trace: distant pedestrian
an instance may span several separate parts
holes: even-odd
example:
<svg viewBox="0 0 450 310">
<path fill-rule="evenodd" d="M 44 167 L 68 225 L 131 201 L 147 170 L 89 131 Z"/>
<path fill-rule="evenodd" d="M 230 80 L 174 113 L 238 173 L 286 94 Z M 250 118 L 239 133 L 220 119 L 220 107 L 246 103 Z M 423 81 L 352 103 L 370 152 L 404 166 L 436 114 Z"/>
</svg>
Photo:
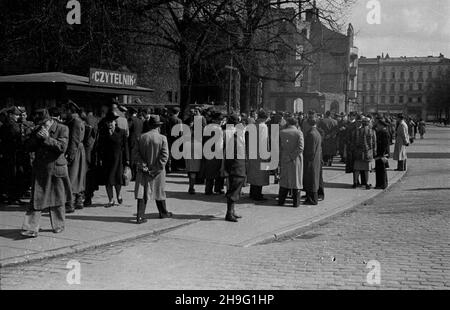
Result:
<svg viewBox="0 0 450 310">
<path fill-rule="evenodd" d="M 418 126 L 418 128 L 421 140 L 422 139 L 424 139 L 424 135 L 426 132 L 426 125 L 425 121 L 422 120 L 424 119 L 420 119 Z"/>
</svg>

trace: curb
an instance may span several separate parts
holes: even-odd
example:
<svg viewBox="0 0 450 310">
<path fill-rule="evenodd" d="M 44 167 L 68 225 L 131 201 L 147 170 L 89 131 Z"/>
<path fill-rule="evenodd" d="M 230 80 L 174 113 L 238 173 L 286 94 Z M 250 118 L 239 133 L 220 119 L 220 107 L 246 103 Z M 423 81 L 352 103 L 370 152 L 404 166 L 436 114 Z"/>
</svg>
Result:
<svg viewBox="0 0 450 310">
<path fill-rule="evenodd" d="M 250 239 L 243 242 L 237 245 L 243 247 L 250 247 L 250 246 L 267 244 L 303 231 L 310 230 L 313 226 L 318 226 L 325 221 L 342 214 L 350 210 L 370 203 L 373 199 L 389 190 L 405 177 L 407 171 L 398 174 L 389 181 L 389 187 L 382 191 L 373 192 L 367 197 L 356 200 L 353 204 L 341 206 L 329 212 L 325 212 L 312 218 L 288 226 L 278 230 L 267 233 L 256 238 Z"/>
<path fill-rule="evenodd" d="M 150 230 L 146 232 L 137 231 L 96 240 L 89 242 L 83 242 L 70 246 L 61 248 L 18 257 L 8 258 L 0 261 L 0 268 L 15 266 L 19 265 L 57 257 L 80 252 L 97 248 L 102 246 L 111 245 L 132 240 L 134 240 L 151 236 L 156 236 L 197 222 L 201 220 L 186 220 L 185 222 L 166 228 L 159 230 Z"/>
</svg>

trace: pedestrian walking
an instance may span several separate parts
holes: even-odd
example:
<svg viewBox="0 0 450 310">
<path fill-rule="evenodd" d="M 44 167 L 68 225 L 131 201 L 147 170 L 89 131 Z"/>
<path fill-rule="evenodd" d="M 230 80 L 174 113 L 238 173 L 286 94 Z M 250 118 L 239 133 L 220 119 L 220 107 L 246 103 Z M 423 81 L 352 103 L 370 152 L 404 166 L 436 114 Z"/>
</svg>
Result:
<svg viewBox="0 0 450 310">
<path fill-rule="evenodd" d="M 40 219 L 42 211 L 49 209 L 51 224 L 54 233 L 61 233 L 65 228 L 65 204 L 72 200 L 71 186 L 65 154 L 68 145 L 69 135 L 69 131 L 68 127 L 55 121 L 49 114 L 46 109 L 36 111 L 38 126 L 32 134 L 27 143 L 30 152 L 35 152 L 35 159 L 33 165 L 32 198 L 31 203 L 27 210 L 24 221 L 22 235 L 26 237 L 37 237 L 39 232 L 40 224 Z"/>
<path fill-rule="evenodd" d="M 167 138 L 160 134 L 159 130 L 162 123 L 158 115 L 152 115 L 148 121 L 149 131 L 141 136 L 138 140 L 136 146 L 133 150 L 133 160 L 136 162 L 137 170 L 135 186 L 135 197 L 137 200 L 137 210 L 136 223 L 141 224 L 147 222 L 145 218 L 145 213 L 147 202 L 151 200 L 155 200 L 159 213 L 159 218 L 168 218 L 174 215 L 167 211 L 166 203 L 165 180 L 166 174 L 165 167 L 168 161 L 169 153 Z"/>
<path fill-rule="evenodd" d="M 293 205 L 294 209 L 298 207 L 300 202 L 300 191 L 303 186 L 303 161 L 304 139 L 303 134 L 298 128 L 297 130 L 298 123 L 297 119 L 290 117 L 286 119 L 287 127 L 280 132 L 280 184 L 278 200 L 278 204 L 282 206 L 284 205 L 288 192 L 292 190 Z"/>
<path fill-rule="evenodd" d="M 418 128 L 421 140 L 422 139 L 424 139 L 424 135 L 426 132 L 426 124 L 424 120 L 422 119 L 420 119 L 418 126 Z"/>
</svg>

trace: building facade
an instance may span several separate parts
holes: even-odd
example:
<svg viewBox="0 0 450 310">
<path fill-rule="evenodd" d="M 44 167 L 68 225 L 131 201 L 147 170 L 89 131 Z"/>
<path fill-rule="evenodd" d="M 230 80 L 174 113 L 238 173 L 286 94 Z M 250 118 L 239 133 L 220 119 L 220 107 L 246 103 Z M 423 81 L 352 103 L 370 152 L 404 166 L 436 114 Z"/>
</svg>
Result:
<svg viewBox="0 0 450 310">
<path fill-rule="evenodd" d="M 315 8 L 311 8 L 299 17 L 296 23 L 297 30 L 288 25 L 279 25 L 285 42 L 293 42 L 290 50 L 296 52 L 279 51 L 278 60 L 283 63 L 281 72 L 273 72 L 272 79 L 268 79 L 261 82 L 261 101 L 264 108 L 276 110 L 295 112 L 300 111 L 305 112 L 312 110 L 322 113 L 329 111 L 336 113 L 352 111 L 357 98 L 357 90 L 358 50 L 353 43 L 354 31 L 352 25 L 348 26 L 346 35 L 328 28 L 319 20 L 319 11 Z M 284 15 L 294 14 L 293 9 L 279 9 Z"/>
<path fill-rule="evenodd" d="M 434 115 L 427 113 L 427 102 L 426 91 L 429 83 L 442 72 L 450 68 L 450 59 L 444 57 L 442 54 L 437 57 L 430 56 L 426 57 L 391 57 L 387 54 L 374 58 L 370 58 L 360 57 L 358 67 L 358 91 L 359 95 L 358 104 L 358 110 L 367 113 L 403 113 L 425 119 L 433 119 Z"/>
</svg>

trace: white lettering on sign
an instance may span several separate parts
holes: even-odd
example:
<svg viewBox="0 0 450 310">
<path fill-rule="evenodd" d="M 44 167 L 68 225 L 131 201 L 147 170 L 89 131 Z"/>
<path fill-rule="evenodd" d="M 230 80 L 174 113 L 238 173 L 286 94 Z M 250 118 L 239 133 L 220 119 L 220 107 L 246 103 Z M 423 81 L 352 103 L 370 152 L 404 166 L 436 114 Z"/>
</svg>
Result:
<svg viewBox="0 0 450 310">
<path fill-rule="evenodd" d="M 66 20 L 69 25 L 77 24 L 81 24 L 81 5 L 79 1 L 75 0 L 71 0 L 67 2 L 66 7 L 68 9 L 70 9 L 66 17 Z"/>
</svg>

